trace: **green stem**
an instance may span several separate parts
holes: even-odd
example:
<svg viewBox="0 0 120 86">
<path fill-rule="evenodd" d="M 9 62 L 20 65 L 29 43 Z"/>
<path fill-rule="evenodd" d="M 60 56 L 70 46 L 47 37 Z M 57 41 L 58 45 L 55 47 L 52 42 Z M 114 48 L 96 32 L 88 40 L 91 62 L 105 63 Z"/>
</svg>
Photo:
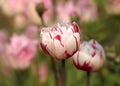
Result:
<svg viewBox="0 0 120 86">
<path fill-rule="evenodd" d="M 57 70 L 54 59 L 51 57 L 51 59 L 52 67 L 55 79 L 56 83 L 56 86 L 61 86 L 60 77 L 59 72 Z"/>
<path fill-rule="evenodd" d="M 86 80 L 87 78 L 86 86 L 90 86 L 90 71 L 87 71 L 87 75 Z"/>
<path fill-rule="evenodd" d="M 65 60 L 62 60 L 61 63 L 62 63 L 61 72 L 61 78 L 62 86 L 66 86 L 66 77 L 65 64 Z"/>
</svg>

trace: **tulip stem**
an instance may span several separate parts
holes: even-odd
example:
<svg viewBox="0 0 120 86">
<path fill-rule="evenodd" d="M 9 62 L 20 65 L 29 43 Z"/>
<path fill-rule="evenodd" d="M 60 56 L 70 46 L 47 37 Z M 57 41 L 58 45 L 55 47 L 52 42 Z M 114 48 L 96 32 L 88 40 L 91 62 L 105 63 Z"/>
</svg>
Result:
<svg viewBox="0 0 120 86">
<path fill-rule="evenodd" d="M 56 86 L 61 86 L 60 83 L 61 85 L 60 80 L 60 76 L 58 71 L 57 70 L 54 59 L 52 57 L 51 59 L 52 67 L 54 74 L 54 75 L 56 82 Z"/>
<path fill-rule="evenodd" d="M 90 71 L 87 71 L 87 75 L 86 80 L 87 78 L 86 86 L 90 86 Z"/>
<path fill-rule="evenodd" d="M 66 75 L 65 64 L 65 60 L 62 60 L 61 63 L 62 63 L 61 74 L 61 78 L 62 86 L 65 86 L 66 84 Z"/>
</svg>

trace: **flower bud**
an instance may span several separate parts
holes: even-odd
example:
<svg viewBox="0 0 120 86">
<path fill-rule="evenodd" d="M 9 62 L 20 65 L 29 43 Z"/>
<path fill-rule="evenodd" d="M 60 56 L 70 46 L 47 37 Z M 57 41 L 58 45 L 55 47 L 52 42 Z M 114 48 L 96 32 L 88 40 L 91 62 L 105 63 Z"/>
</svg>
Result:
<svg viewBox="0 0 120 86">
<path fill-rule="evenodd" d="M 104 51 L 102 47 L 97 41 L 93 40 L 92 40 L 88 42 L 82 42 L 80 45 L 79 49 L 72 57 L 73 64 L 77 67 L 76 68 L 87 71 L 99 71 L 102 67 L 105 60 L 105 56 Z"/>
</svg>

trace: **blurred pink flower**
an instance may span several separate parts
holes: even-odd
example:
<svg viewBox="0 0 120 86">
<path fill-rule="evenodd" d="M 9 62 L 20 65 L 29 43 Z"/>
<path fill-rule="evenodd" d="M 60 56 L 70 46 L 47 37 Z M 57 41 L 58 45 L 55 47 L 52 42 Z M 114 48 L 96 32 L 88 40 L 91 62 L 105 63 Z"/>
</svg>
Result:
<svg viewBox="0 0 120 86">
<path fill-rule="evenodd" d="M 25 0 L 4 0 L 2 4 L 2 9 L 3 13 L 4 13 L 8 16 L 16 15 L 17 14 L 22 13 L 24 9 L 24 6 L 23 1 Z"/>
<path fill-rule="evenodd" d="M 62 22 L 66 22 L 67 23 L 71 21 L 71 17 L 74 16 L 79 16 L 79 8 L 73 3 L 75 2 L 69 1 L 64 4 L 66 5 L 58 4 L 56 8 L 57 16 L 58 21 Z M 61 14 L 61 12 L 62 12 L 62 13 Z"/>
<path fill-rule="evenodd" d="M 108 5 L 106 5 L 106 9 L 108 13 L 113 14 L 120 14 L 120 0 L 108 0 Z"/>
<path fill-rule="evenodd" d="M 33 25 L 29 25 L 27 28 L 25 33 L 27 37 L 31 38 L 32 39 L 38 39 L 38 30 L 39 30 L 37 26 Z"/>
<path fill-rule="evenodd" d="M 24 69 L 30 66 L 31 63 L 35 56 L 36 52 L 36 47 L 37 49 L 36 45 L 36 41 L 32 40 L 27 37 L 23 35 L 17 36 L 19 35 L 13 35 L 13 37 L 11 39 L 10 44 L 7 45 L 5 51 L 4 58 L 8 61 L 6 61 L 8 66 L 9 66 L 16 69 Z"/>
<path fill-rule="evenodd" d="M 59 24 L 59 23 L 56 25 L 52 27 L 43 28 L 41 29 L 40 38 L 40 44 L 43 51 L 47 53 L 54 58 L 57 59 L 61 60 L 64 59 L 71 57 L 78 49 L 79 47 L 78 48 L 80 41 L 80 33 L 78 25 L 74 22 L 75 23 L 67 24 Z"/>
<path fill-rule="evenodd" d="M 40 83 L 44 83 L 46 79 L 48 71 L 47 65 L 45 63 L 41 63 L 39 69 L 39 73 Z"/>
<path fill-rule="evenodd" d="M 87 71 L 99 71 L 102 67 L 104 63 L 105 59 L 105 55 L 104 51 L 102 47 L 98 42 L 94 40 L 89 40 L 91 41 L 87 42 L 86 41 L 81 43 L 79 49 L 72 57 L 73 63 L 76 67 L 76 68 Z"/>
<path fill-rule="evenodd" d="M 78 0 L 77 4 L 79 8 L 80 15 L 80 19 L 82 22 L 95 21 L 97 17 L 97 9 L 94 1 L 90 0 Z"/>
</svg>

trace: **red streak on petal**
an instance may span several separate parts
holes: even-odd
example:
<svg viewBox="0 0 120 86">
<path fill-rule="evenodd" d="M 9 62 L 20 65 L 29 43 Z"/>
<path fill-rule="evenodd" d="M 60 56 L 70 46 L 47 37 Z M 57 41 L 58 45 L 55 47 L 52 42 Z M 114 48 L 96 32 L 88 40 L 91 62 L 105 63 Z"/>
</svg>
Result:
<svg viewBox="0 0 120 86">
<path fill-rule="evenodd" d="M 73 35 L 75 39 L 76 43 L 76 52 L 79 48 L 78 41 L 76 37 L 76 36 Z"/>
<path fill-rule="evenodd" d="M 67 51 L 66 49 L 65 53 L 67 57 L 68 58 L 72 56 L 67 52 Z"/>
<path fill-rule="evenodd" d="M 95 50 L 92 55 L 93 58 L 96 54 Z"/>
<path fill-rule="evenodd" d="M 48 50 L 47 49 L 47 45 L 45 45 L 41 43 L 40 44 L 40 45 L 44 52 L 45 52 L 49 54 Z"/>
<path fill-rule="evenodd" d="M 91 63 L 89 62 L 84 62 L 84 64 L 82 65 L 79 64 L 79 69 L 81 69 L 85 71 L 89 71 L 93 68 L 89 65 Z"/>
<path fill-rule="evenodd" d="M 60 41 L 61 41 L 61 36 L 60 35 L 56 35 L 54 38 Z"/>
<path fill-rule="evenodd" d="M 96 42 L 97 41 L 93 40 L 93 44 L 96 44 Z"/>
<path fill-rule="evenodd" d="M 77 24 L 75 23 L 70 24 L 74 27 L 74 31 L 77 32 L 79 32 L 79 28 Z"/>
<path fill-rule="evenodd" d="M 52 36 L 50 32 L 49 33 L 51 40 L 52 38 Z"/>
<path fill-rule="evenodd" d="M 93 49 L 97 49 L 98 48 L 94 45 L 92 45 Z"/>
<path fill-rule="evenodd" d="M 62 30 L 58 27 L 59 30 L 61 34 L 63 34 Z"/>
<path fill-rule="evenodd" d="M 60 42 L 60 43 L 63 48 L 64 46 L 61 41 L 61 36 L 59 35 L 57 35 L 53 38 L 56 39 Z"/>
</svg>

